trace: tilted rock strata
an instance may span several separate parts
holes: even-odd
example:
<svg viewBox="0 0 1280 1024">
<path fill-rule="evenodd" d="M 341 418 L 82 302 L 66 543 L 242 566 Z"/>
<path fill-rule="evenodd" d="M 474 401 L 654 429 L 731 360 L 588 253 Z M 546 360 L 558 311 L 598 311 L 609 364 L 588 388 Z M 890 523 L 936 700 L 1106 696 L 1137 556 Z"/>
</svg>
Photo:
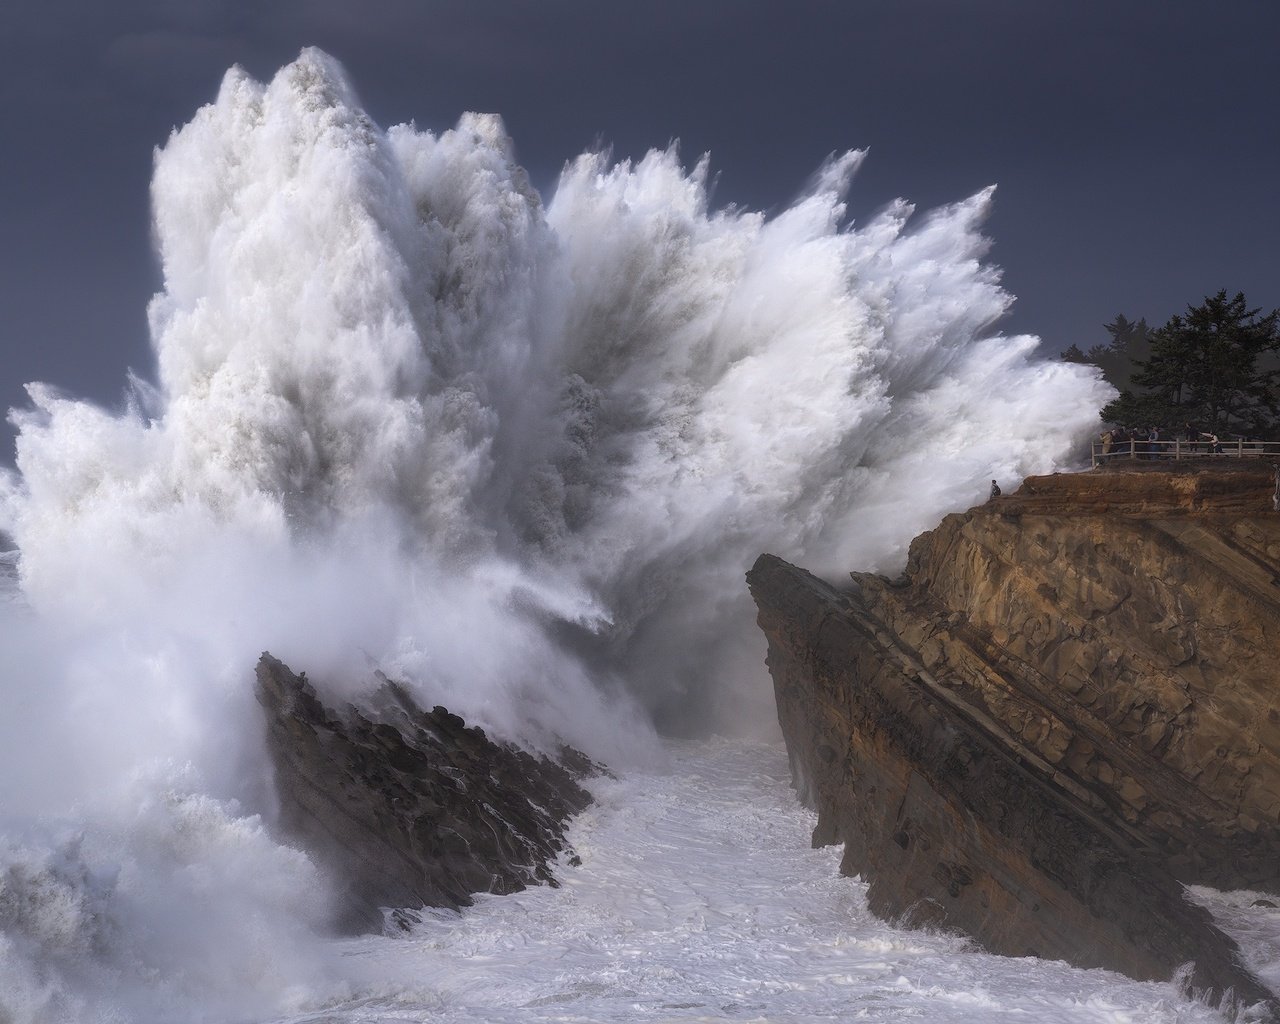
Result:
<svg viewBox="0 0 1280 1024">
<path fill-rule="evenodd" d="M 913 543 L 907 574 L 897 582 L 861 575 L 842 592 L 775 558 L 763 556 L 748 576 L 769 644 L 769 663 L 798 786 L 820 812 L 815 842 L 845 842 L 844 869 L 867 877 L 874 912 L 958 928 L 998 953 L 1059 957 L 1081 966 L 1105 966 L 1141 978 L 1168 978 L 1184 961 L 1196 961 L 1195 985 L 1259 1000 L 1267 994 L 1236 962 L 1235 945 L 1185 899 L 1175 879 L 1275 888 L 1278 726 L 1269 712 L 1275 687 L 1280 516 L 1270 511 L 1270 466 L 1200 481 L 1190 473 L 1098 473 L 1030 479 L 1017 494 L 948 520 Z"/>
<path fill-rule="evenodd" d="M 1280 539 L 1280 516 L 1271 510 L 1272 471 L 1266 465 L 1230 473 L 1089 473 L 1029 479 L 1017 494 L 946 520 L 914 541 L 903 580 L 855 574 L 862 601 L 944 686 L 989 715 L 1140 841 L 1156 849 L 1179 879 L 1222 887 L 1280 890 Z M 1099 512 L 1097 497 L 1113 497 L 1113 507 Z"/>
<path fill-rule="evenodd" d="M 332 878 L 339 893 L 342 929 L 352 931 L 382 929 L 384 908 L 402 908 L 394 918 L 404 924 L 423 905 L 454 908 L 469 904 L 475 892 L 510 893 L 536 883 L 557 884 L 548 865 L 564 850 L 567 819 L 589 806 L 591 798 L 579 781 L 603 769 L 567 747 L 558 762 L 491 739 L 442 707 L 422 711 L 404 688 L 385 680 L 367 710 L 348 706 L 339 714 L 323 706 L 306 679 L 266 653 L 257 665 L 258 697 L 266 712 L 268 747 L 274 767 L 281 829 L 316 859 Z"/>
</svg>

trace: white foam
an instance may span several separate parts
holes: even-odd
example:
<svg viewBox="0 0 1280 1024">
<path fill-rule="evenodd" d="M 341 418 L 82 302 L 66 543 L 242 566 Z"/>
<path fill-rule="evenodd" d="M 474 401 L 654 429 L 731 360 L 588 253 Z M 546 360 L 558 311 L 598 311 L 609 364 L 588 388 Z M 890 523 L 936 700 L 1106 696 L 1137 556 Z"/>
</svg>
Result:
<svg viewBox="0 0 1280 1024">
<path fill-rule="evenodd" d="M 464 913 L 441 912 L 427 919 L 408 940 L 362 940 L 341 946 L 352 990 L 351 998 L 314 1004 L 288 1024 L 354 1024 L 358 1021 L 427 1021 L 449 1024 L 561 1021 L 925 1021 L 946 1024 L 1034 1021 L 1038 1024 L 1185 1024 L 1223 1021 L 1210 1008 L 1180 999 L 1172 984 L 1138 983 L 1106 971 L 1073 969 L 1063 963 L 993 956 L 975 951 L 960 937 L 897 930 L 868 913 L 864 883 L 838 876 L 839 849 L 810 849 L 813 815 L 797 807 L 788 788 L 786 754 L 779 746 L 716 741 L 672 748 L 667 766 L 592 785 L 598 802 L 578 819 L 570 833 L 583 865 L 562 868 L 563 889 L 533 889 L 511 896 L 482 898 Z"/>
<path fill-rule="evenodd" d="M 129 378 L 127 408 L 110 412 L 37 384 L 19 412 L 16 470 L 0 477 L 0 529 L 18 544 L 18 585 L 0 580 L 4 832 L 20 845 L 12 863 L 46 863 L 66 844 L 26 825 L 41 814 L 84 833 L 79 855 L 94 878 L 149 863 L 185 923 L 190 971 L 131 931 L 106 944 L 136 958 L 139 992 L 166 991 L 175 970 L 213 1020 L 230 1005 L 267 1005 L 293 983 L 232 981 L 243 963 L 219 918 L 191 911 L 192 876 L 204 871 L 231 908 L 261 897 L 212 832 L 183 859 L 151 860 L 147 822 L 175 770 L 187 779 L 184 800 L 209 800 L 277 884 L 273 946 L 308 930 L 306 871 L 285 872 L 251 813 L 271 810 L 251 668 L 264 648 L 304 671 L 334 700 L 356 699 L 376 666 L 494 732 L 536 745 L 563 738 L 616 765 L 643 769 L 662 759 L 654 732 L 770 731 L 774 727 L 762 645 L 742 575 L 764 549 L 823 572 L 900 566 L 909 537 L 986 494 L 987 483 L 1069 465 L 1107 390 L 1086 368 L 1036 360 L 1034 338 L 1000 336 L 994 325 L 1009 304 L 980 233 L 990 191 L 917 219 L 903 202 L 866 225 L 846 225 L 843 200 L 862 155 L 834 156 L 798 201 L 775 216 L 708 207 L 706 159 L 687 171 L 674 148 L 629 164 L 589 153 L 568 164 L 548 205 L 531 187 L 497 116 L 468 114 L 443 134 L 373 124 L 333 59 L 311 49 L 264 85 L 233 69 L 216 99 L 157 151 L 152 202 L 165 287 L 149 307 L 157 379 Z M 5 955 L 14 989 L 71 1001 L 27 1018 L 56 1019 L 85 990 L 66 962 L 106 963 L 91 945 L 57 955 L 46 932 L 13 926 Z"/>
</svg>

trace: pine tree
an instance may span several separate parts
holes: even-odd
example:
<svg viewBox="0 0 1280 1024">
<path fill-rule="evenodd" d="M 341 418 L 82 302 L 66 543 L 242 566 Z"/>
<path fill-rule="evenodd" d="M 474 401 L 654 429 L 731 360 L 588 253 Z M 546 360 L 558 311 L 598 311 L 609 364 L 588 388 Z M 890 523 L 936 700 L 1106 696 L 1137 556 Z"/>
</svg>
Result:
<svg viewBox="0 0 1280 1024">
<path fill-rule="evenodd" d="M 1117 314 L 1114 321 L 1103 326 L 1110 336 L 1110 341 L 1105 344 L 1095 344 L 1084 352 L 1074 343 L 1060 355 L 1064 361 L 1094 365 L 1101 369 L 1105 380 L 1122 392 L 1131 387 L 1132 375 L 1139 362 L 1147 358 L 1150 352 L 1149 329 L 1144 317 L 1136 322 L 1128 320 L 1123 314 Z"/>
<path fill-rule="evenodd" d="M 1225 436 L 1233 433 L 1267 437 L 1276 430 L 1279 370 L 1264 364 L 1265 357 L 1280 350 L 1280 310 L 1259 317 L 1260 309 L 1249 309 L 1242 292 L 1229 299 L 1223 289 L 1183 315 L 1176 315 L 1151 335 L 1151 356 L 1141 362 L 1131 381 L 1146 394 L 1125 394 L 1103 410 L 1103 417 L 1123 422 L 1194 423 L 1201 429 Z M 1140 407 L 1145 416 L 1135 419 Z M 1163 411 L 1161 419 L 1151 417 Z"/>
</svg>

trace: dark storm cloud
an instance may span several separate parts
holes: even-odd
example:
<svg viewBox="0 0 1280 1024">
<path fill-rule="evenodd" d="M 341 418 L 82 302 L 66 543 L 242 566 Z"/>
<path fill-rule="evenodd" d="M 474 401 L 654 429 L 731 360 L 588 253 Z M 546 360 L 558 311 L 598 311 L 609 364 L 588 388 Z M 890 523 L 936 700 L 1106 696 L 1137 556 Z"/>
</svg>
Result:
<svg viewBox="0 0 1280 1024">
<path fill-rule="evenodd" d="M 0 26 L 0 135 L 7 145 L 0 202 L 0 404 L 18 403 L 23 380 L 45 378 L 108 401 L 118 394 L 125 365 L 148 369 L 144 305 L 157 283 L 149 242 L 147 188 L 153 148 L 214 94 L 225 67 L 235 62 L 264 78 L 306 45 L 319 45 L 343 60 L 372 115 L 384 124 L 411 119 L 432 130 L 447 127 L 467 108 L 501 112 L 536 183 L 547 189 L 565 160 L 600 139 L 624 158 L 678 138 L 688 160 L 710 150 L 718 176 L 717 201 L 768 209 L 783 205 L 829 152 L 858 146 L 872 149 L 850 201 L 859 219 L 900 194 L 925 208 L 998 182 L 993 254 L 1019 301 L 1006 329 L 1039 333 L 1051 349 L 1100 340 L 1100 324 L 1119 311 L 1160 321 L 1217 288 L 1244 289 L 1254 304 L 1280 305 L 1275 239 L 1280 236 L 1280 201 L 1272 184 L 1280 151 L 1274 124 L 1280 5 L 1255 1 L 1027 3 L 1023 0 L 839 0 L 784 3 L 672 0 L 630 4 L 577 0 L 412 0 L 231 2 L 227 0 L 57 0 L 8 5 Z"/>
</svg>

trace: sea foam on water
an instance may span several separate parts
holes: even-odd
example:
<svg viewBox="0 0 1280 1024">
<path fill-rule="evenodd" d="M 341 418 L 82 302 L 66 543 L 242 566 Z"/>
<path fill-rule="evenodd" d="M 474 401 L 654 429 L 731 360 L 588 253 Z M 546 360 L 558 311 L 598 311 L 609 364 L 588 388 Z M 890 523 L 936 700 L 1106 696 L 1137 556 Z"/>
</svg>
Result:
<svg viewBox="0 0 1280 1024">
<path fill-rule="evenodd" d="M 991 477 L 1009 481 L 1070 463 L 1108 390 L 1089 369 L 1035 358 L 1035 338 L 1001 336 L 994 327 L 1011 302 L 985 258 L 990 191 L 919 217 L 901 201 L 863 225 L 847 225 L 843 199 L 863 154 L 833 156 L 795 203 L 775 216 L 708 206 L 706 158 L 688 171 L 673 146 L 632 163 L 589 152 L 567 164 L 547 205 L 531 185 L 497 116 L 469 114 L 439 136 L 406 124 L 384 131 L 365 114 L 337 63 L 310 49 L 265 85 L 233 68 L 217 96 L 157 152 L 152 205 L 165 286 L 149 306 L 156 379 L 130 378 L 124 411 L 108 411 L 32 384 L 30 408 L 17 411 L 17 469 L 0 479 L 0 528 L 17 543 L 17 576 L 0 607 L 5 873 L 0 876 L 0 1005 L 14 1021 L 254 1019 L 326 992 L 312 936 L 325 911 L 308 861 L 268 838 L 271 798 L 252 683 L 256 655 L 266 648 L 315 680 L 332 700 L 354 700 L 378 668 L 477 724 L 535 747 L 564 739 L 625 770 L 662 756 L 657 734 L 768 731 L 772 702 L 743 572 L 765 549 L 824 573 L 900 566 L 910 537 L 982 496 Z"/>
</svg>

